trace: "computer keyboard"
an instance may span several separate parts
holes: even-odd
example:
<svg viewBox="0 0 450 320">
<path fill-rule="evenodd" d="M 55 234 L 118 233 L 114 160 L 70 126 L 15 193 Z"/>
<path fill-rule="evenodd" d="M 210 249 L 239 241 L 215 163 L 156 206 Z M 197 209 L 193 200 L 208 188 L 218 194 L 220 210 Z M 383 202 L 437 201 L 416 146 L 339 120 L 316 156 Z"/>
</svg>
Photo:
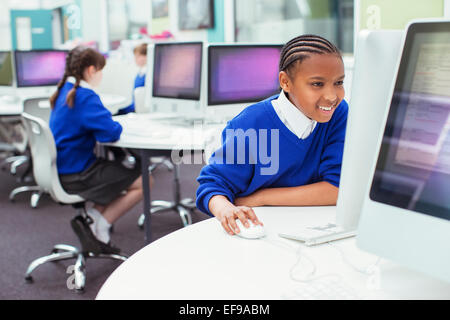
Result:
<svg viewBox="0 0 450 320">
<path fill-rule="evenodd" d="M 279 236 L 290 239 L 302 241 L 307 245 L 314 245 L 345 238 L 351 237 L 356 235 L 356 230 L 346 230 L 331 223 L 327 223 L 329 224 L 322 225 L 303 227 L 299 227 L 292 230 L 285 231 L 279 233 Z"/>
<path fill-rule="evenodd" d="M 283 299 L 296 300 L 357 300 L 362 298 L 355 292 L 355 290 L 344 283 L 339 277 L 325 276 L 325 277 L 315 280 L 308 281 L 291 291 L 283 295 Z"/>
</svg>

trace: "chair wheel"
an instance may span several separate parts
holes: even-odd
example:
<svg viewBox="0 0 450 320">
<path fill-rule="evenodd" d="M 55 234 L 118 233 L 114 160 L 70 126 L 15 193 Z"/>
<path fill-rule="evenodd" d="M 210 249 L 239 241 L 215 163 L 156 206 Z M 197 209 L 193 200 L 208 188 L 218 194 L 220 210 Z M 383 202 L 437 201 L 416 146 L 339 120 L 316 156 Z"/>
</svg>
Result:
<svg viewBox="0 0 450 320">
<path fill-rule="evenodd" d="M 25 279 L 26 283 L 33 283 L 34 282 L 32 276 L 26 276 Z"/>
<path fill-rule="evenodd" d="M 75 292 L 78 294 L 83 294 L 85 292 L 84 289 L 85 288 L 80 288 L 78 289 L 79 288 L 75 289 Z"/>
</svg>

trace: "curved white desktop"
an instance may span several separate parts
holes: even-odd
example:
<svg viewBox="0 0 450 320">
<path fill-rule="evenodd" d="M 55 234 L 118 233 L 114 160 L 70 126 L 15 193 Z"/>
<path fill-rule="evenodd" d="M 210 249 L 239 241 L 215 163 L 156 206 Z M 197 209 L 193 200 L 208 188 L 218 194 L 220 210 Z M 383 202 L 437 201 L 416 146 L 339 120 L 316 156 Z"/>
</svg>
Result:
<svg viewBox="0 0 450 320">
<path fill-rule="evenodd" d="M 30 95 L 28 96 L 10 96 L 0 97 L 0 116 L 7 116 L 20 115 L 23 111 L 23 101 L 28 98 L 39 97 L 43 95 L 36 95 L 34 96 Z M 108 94 L 99 94 L 101 100 L 105 107 L 113 114 L 117 113 L 118 110 L 128 106 L 131 102 L 125 97 L 120 95 Z"/>
<path fill-rule="evenodd" d="M 417 273 L 382 259 L 377 268 L 374 264 L 379 258 L 362 251 L 356 247 L 354 238 L 308 248 L 298 242 L 278 237 L 278 233 L 287 225 L 304 225 L 330 222 L 335 213 L 335 207 L 261 207 L 254 210 L 265 226 L 268 236 L 262 240 L 248 240 L 226 234 L 217 220 L 212 218 L 179 230 L 153 242 L 134 254 L 117 268 L 106 281 L 97 295 L 97 299 L 191 299 L 196 300 L 217 299 L 250 299 L 254 300 L 273 299 L 302 299 L 297 293 L 314 284 L 314 282 L 296 282 L 290 278 L 290 270 L 298 260 L 297 252 L 300 247 L 304 265 L 298 265 L 294 270 L 295 276 L 302 277 L 311 270 L 312 265 L 307 263 L 309 258 L 317 268 L 315 276 L 338 274 L 340 285 L 354 292 L 356 298 L 365 299 L 450 299 L 450 285 Z M 358 272 L 354 268 L 366 270 L 371 267 L 375 272 L 369 275 Z"/>
</svg>

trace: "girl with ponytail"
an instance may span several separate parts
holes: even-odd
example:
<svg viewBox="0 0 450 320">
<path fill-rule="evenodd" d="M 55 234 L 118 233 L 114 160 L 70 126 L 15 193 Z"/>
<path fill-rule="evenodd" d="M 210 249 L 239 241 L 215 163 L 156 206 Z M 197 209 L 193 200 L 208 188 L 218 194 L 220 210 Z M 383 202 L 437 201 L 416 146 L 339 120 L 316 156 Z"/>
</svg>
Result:
<svg viewBox="0 0 450 320">
<path fill-rule="evenodd" d="M 121 125 L 112 119 L 112 115 L 104 106 L 93 88 L 99 85 L 102 79 L 102 70 L 106 64 L 105 57 L 93 49 L 85 47 L 77 47 L 69 52 L 66 61 L 65 72 L 57 87 L 57 91 L 50 98 L 52 110 L 50 118 L 50 127 L 54 136 L 57 149 L 57 167 L 61 184 L 67 193 L 79 195 L 88 201 L 92 201 L 93 205 L 87 212 L 92 219 L 92 223 L 88 226 L 85 221 L 81 225 L 85 230 L 80 233 L 79 228 L 74 228 L 79 237 L 90 237 L 89 241 L 100 242 L 102 250 L 106 253 L 118 253 L 120 250 L 110 245 L 110 238 L 109 231 L 111 224 L 133 207 L 142 199 L 142 186 L 139 163 L 133 168 L 126 168 L 117 160 L 113 161 L 97 158 L 94 152 L 94 148 L 97 142 L 111 142 L 119 140 L 122 130 Z"/>
</svg>

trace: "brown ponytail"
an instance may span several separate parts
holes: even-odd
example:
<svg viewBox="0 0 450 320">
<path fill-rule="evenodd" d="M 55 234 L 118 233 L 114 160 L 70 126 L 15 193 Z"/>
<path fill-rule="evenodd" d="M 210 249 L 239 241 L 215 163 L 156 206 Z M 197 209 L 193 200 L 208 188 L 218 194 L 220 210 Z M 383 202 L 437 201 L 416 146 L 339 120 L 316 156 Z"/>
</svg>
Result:
<svg viewBox="0 0 450 320">
<path fill-rule="evenodd" d="M 76 81 L 73 87 L 69 92 L 66 99 L 66 102 L 71 109 L 75 102 L 76 91 L 80 84 L 81 80 L 83 80 L 83 74 L 86 68 L 93 66 L 98 70 L 102 70 L 106 63 L 106 61 L 103 55 L 91 48 L 79 46 L 70 51 L 66 59 L 66 64 L 64 76 L 58 84 L 56 92 L 50 97 L 50 102 L 53 109 L 57 98 L 62 87 L 70 76 L 74 77 Z"/>
</svg>

